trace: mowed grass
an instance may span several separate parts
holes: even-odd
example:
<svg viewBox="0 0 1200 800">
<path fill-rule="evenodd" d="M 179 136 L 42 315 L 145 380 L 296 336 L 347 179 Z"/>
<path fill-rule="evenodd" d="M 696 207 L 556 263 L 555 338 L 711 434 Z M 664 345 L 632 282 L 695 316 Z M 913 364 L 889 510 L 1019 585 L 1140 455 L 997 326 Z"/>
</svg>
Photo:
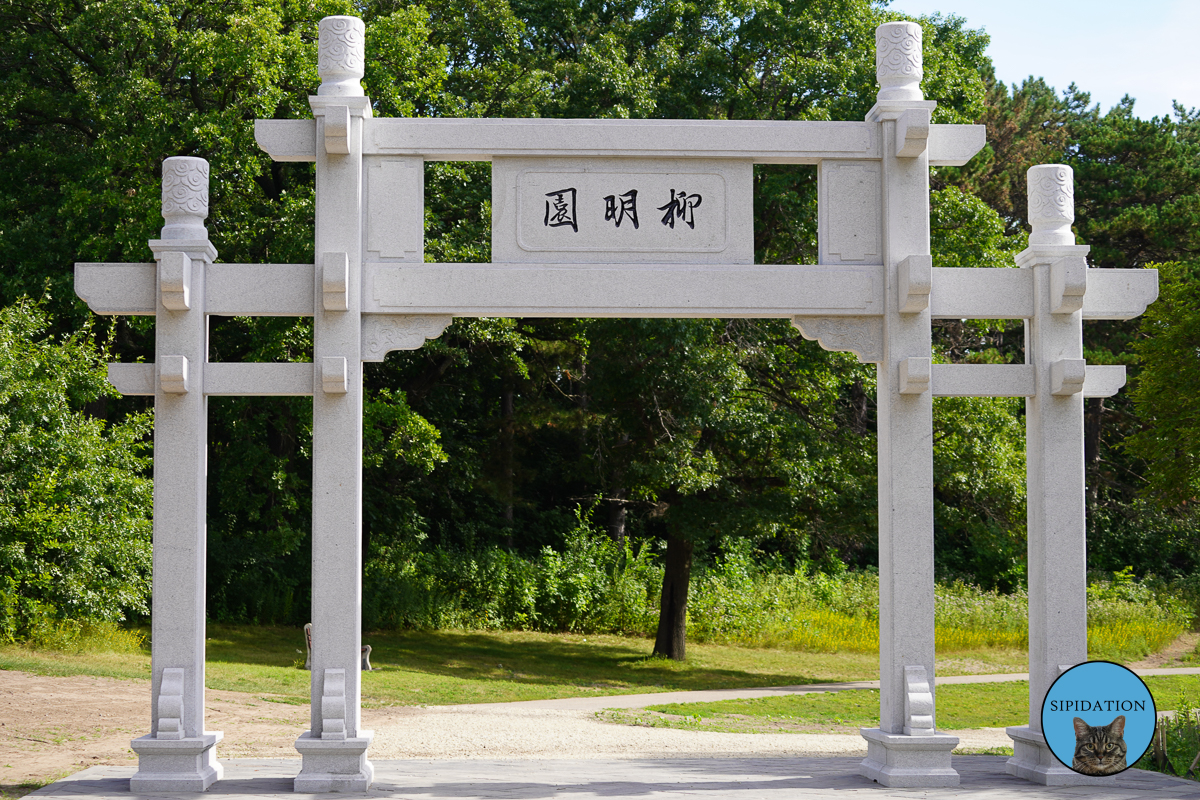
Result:
<svg viewBox="0 0 1200 800">
<path fill-rule="evenodd" d="M 873 727 L 879 725 L 879 692 L 870 690 L 849 690 L 838 692 L 704 703 L 678 703 L 651 706 L 639 712 L 609 712 L 607 718 L 613 722 L 703 730 L 749 732 L 855 732 L 861 727 Z M 1028 722 L 1028 683 L 1023 680 L 997 683 L 940 685 L 937 689 L 937 724 L 940 729 L 951 730 L 1022 725 Z M 1145 679 L 1159 710 L 1200 708 L 1200 676 L 1152 676 Z"/>
<path fill-rule="evenodd" d="M 798 653 L 793 651 L 688 643 L 688 660 L 683 664 L 651 657 L 652 640 L 614 636 L 495 632 L 438 631 L 364 634 L 363 642 L 372 645 L 371 663 L 378 671 L 363 674 L 363 701 L 367 706 L 459 704 L 716 688 L 730 688 L 874 679 L 878 668 L 877 656 L 860 653 Z M 209 688 L 254 693 L 279 702 L 308 703 L 310 673 L 299 668 L 305 659 L 303 633 L 297 629 L 215 625 L 208 628 L 206 684 Z M 0 668 L 50 675 L 91 675 L 127 679 L 146 679 L 150 672 L 149 653 L 63 652 L 13 645 L 0 647 Z"/>
<path fill-rule="evenodd" d="M 368 706 L 460 704 L 721 688 L 739 688 L 876 679 L 879 671 L 876 653 L 846 652 L 807 652 L 790 649 L 690 643 L 685 664 L 650 657 L 652 640 L 617 636 L 497 632 L 434 631 L 364 634 L 363 641 L 373 646 L 371 660 L 377 671 L 363 674 L 363 701 Z M 303 704 L 309 701 L 310 673 L 301 669 L 304 657 L 303 633 L 293 628 L 213 625 L 208 628 L 206 684 L 209 688 L 247 692 L 277 702 Z M 148 651 L 122 653 L 41 649 L 11 644 L 0 648 L 0 668 L 49 675 L 92 675 L 125 679 L 147 679 L 151 671 Z M 939 675 L 1024 672 L 1026 654 L 1015 648 L 979 648 L 939 653 Z M 939 701 L 939 725 L 970 725 L 970 721 L 946 716 Z M 850 712 L 832 706 L 818 716 L 836 720 Z M 1003 691 L 1016 684 L 990 684 L 975 688 L 978 692 Z M 1003 703 L 996 698 L 989 713 L 1003 720 Z M 852 702 L 853 694 L 841 693 L 842 700 L 816 699 L 807 702 Z M 953 695 L 964 687 L 947 685 L 938 690 Z M 855 717 L 851 727 L 866 723 Z"/>
</svg>

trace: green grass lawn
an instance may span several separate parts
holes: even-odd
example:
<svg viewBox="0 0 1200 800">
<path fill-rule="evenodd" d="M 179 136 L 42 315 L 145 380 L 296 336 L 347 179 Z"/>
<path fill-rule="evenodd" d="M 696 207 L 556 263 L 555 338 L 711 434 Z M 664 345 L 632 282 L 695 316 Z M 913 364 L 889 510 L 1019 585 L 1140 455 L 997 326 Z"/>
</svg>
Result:
<svg viewBox="0 0 1200 800">
<path fill-rule="evenodd" d="M 651 658 L 652 640 L 601 635 L 589 636 L 507 632 L 440 632 L 367 633 L 362 640 L 372 645 L 371 663 L 379 670 L 363 675 L 363 701 L 368 706 L 473 703 L 714 688 L 730 688 L 874 679 L 878 668 L 877 655 L 859 653 L 829 654 L 689 643 L 686 664 Z M 208 628 L 206 684 L 209 688 L 250 692 L 281 702 L 308 703 L 310 673 L 298 668 L 303 662 L 303 632 L 294 629 L 212 625 Z M 93 675 L 129 679 L 149 677 L 149 653 L 60 652 L 15 646 L 0 647 L 0 668 L 52 675 Z"/>
<path fill-rule="evenodd" d="M 705 703 L 668 704 L 653 706 L 638 712 L 606 712 L 607 719 L 614 722 L 705 730 L 749 732 L 855 732 L 861 727 L 873 727 L 879 724 L 879 696 L 877 691 L 854 690 L 839 692 Z M 1027 723 L 1028 703 L 1028 684 L 1025 680 L 999 683 L 942 685 L 937 690 L 937 726 L 949 730 L 1020 725 Z M 1153 676 L 1145 679 L 1159 710 L 1200 707 L 1200 676 Z"/>
<path fill-rule="evenodd" d="M 650 658 L 651 640 L 601 635 L 442 631 L 364 634 L 363 641 L 373 646 L 372 663 L 379 671 L 363 674 L 363 701 L 368 706 L 475 703 L 684 690 L 749 687 L 876 679 L 879 658 L 873 653 L 812 653 L 789 650 L 689 643 L 686 663 Z M 248 692 L 275 702 L 308 703 L 310 674 L 303 670 L 303 633 L 297 629 L 215 625 L 208 627 L 207 687 Z M 701 704 L 654 716 L 669 725 L 698 716 L 701 724 L 743 728 L 763 725 L 796 728 L 831 726 L 850 729 L 877 724 L 877 693 L 847 692 L 757 701 L 727 701 L 742 705 Z M 0 668 L 52 675 L 95 675 L 126 679 L 149 678 L 149 653 L 61 652 L 14 645 L 0 648 Z M 1019 724 L 1026 690 L 1017 683 L 945 686 L 939 689 L 939 726 L 949 728 Z M 1017 650 L 983 649 L 939 655 L 939 674 L 1024 671 L 1025 653 Z M 1151 684 L 1186 692 L 1200 686 L 1200 678 L 1153 678 Z"/>
</svg>

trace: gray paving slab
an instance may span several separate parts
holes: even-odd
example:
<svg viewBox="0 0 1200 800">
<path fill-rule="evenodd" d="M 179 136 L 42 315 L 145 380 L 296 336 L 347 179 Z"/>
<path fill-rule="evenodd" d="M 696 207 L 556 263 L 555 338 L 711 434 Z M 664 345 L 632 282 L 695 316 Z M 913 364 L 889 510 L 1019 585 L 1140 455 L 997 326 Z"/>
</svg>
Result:
<svg viewBox="0 0 1200 800">
<path fill-rule="evenodd" d="M 399 800 L 541 800 L 545 798 L 654 798 L 658 800 L 808 800 L 815 798 L 852 796 L 938 800 L 960 798 L 1072 800 L 1085 797 L 1100 800 L 1200 800 L 1200 783 L 1139 770 L 1123 772 L 1114 785 L 1052 788 L 1032 784 L 1004 773 L 1005 757 L 965 756 L 951 759 L 963 782 L 958 787 L 939 789 L 892 789 L 881 787 L 856 774 L 859 758 L 741 758 L 588 760 L 559 759 L 523 760 L 398 760 L 375 762 L 376 782 L 368 792 L 336 795 L 337 799 L 392 798 Z M 233 759 L 224 761 L 226 777 L 206 794 L 226 798 L 300 798 L 291 791 L 292 779 L 300 769 L 300 759 Z M 104 800 L 177 798 L 182 795 L 131 795 L 128 784 L 135 767 L 94 767 L 32 793 L 29 797 Z"/>
</svg>

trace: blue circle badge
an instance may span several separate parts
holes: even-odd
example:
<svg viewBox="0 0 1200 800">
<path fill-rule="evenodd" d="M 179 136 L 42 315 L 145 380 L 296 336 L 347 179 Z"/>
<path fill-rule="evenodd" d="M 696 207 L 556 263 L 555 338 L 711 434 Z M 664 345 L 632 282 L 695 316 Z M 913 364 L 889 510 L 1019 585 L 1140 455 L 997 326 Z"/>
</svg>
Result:
<svg viewBox="0 0 1200 800">
<path fill-rule="evenodd" d="M 1076 773 L 1095 776 L 1115 775 L 1136 763 L 1150 746 L 1156 725 L 1156 707 L 1147 686 L 1135 673 L 1121 665 L 1105 661 L 1092 661 L 1077 665 L 1066 671 L 1053 683 L 1043 702 L 1041 714 L 1042 731 L 1049 747 L 1057 759 Z"/>
</svg>

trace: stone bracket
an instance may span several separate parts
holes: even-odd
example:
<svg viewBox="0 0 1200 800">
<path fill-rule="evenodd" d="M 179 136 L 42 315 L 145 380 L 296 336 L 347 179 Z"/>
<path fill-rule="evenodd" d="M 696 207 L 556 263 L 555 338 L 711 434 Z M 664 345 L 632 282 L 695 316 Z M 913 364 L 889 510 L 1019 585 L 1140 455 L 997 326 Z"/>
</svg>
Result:
<svg viewBox="0 0 1200 800">
<path fill-rule="evenodd" d="M 181 740 L 185 738 L 183 709 L 184 668 L 165 668 L 161 674 L 157 703 L 158 720 L 156 740 Z"/>
<path fill-rule="evenodd" d="M 900 362 L 899 371 L 899 393 L 903 395 L 919 395 L 929 391 L 931 387 L 932 367 L 932 359 L 925 357 L 909 357 Z"/>
<path fill-rule="evenodd" d="M 934 704 L 931 686 L 924 666 L 904 666 L 905 688 L 905 719 L 904 734 L 912 736 L 931 736 L 935 734 L 934 725 Z"/>
<path fill-rule="evenodd" d="M 179 251 L 166 251 L 159 254 L 158 267 L 158 277 L 160 301 L 164 308 L 174 311 L 185 311 L 190 309 L 190 292 L 192 272 L 192 260 L 187 253 Z"/>
<path fill-rule="evenodd" d="M 862 363 L 878 363 L 883 361 L 883 318 L 878 316 L 844 317 L 816 317 L 794 316 L 791 321 L 806 339 L 817 341 L 823 349 L 834 351 L 853 352 Z"/>
<path fill-rule="evenodd" d="M 189 366 L 187 356 L 179 355 L 169 355 L 162 357 L 158 364 L 159 382 L 162 392 L 176 394 L 183 394 L 189 392 Z"/>
<path fill-rule="evenodd" d="M 896 158 L 913 158 L 919 156 L 927 150 L 931 126 L 931 114 L 929 109 L 914 108 L 902 112 L 896 122 Z"/>
<path fill-rule="evenodd" d="M 1084 359 L 1068 358 L 1070 359 L 1061 359 L 1052 363 L 1050 372 L 1051 384 L 1051 393 L 1056 396 L 1065 396 L 1083 392 L 1087 373 L 1086 363 Z"/>
<path fill-rule="evenodd" d="M 898 296 L 898 312 L 903 313 L 917 313 L 929 307 L 933 276 L 932 259 L 931 255 L 910 255 L 898 264 L 897 280 Z"/>
<path fill-rule="evenodd" d="M 1082 310 L 1087 286 L 1088 267 L 1084 256 L 1068 256 L 1054 261 L 1050 268 L 1051 293 L 1050 300 L 1051 314 L 1069 314 Z"/>
<path fill-rule="evenodd" d="M 320 373 L 322 389 L 326 394 L 346 394 L 348 390 L 348 380 L 347 359 L 343 357 L 322 357 L 320 363 Z"/>
<path fill-rule="evenodd" d="M 346 720 L 347 710 L 345 693 L 346 671 L 342 669 L 325 669 L 323 677 L 323 691 L 320 703 L 320 709 L 322 725 L 321 740 L 347 740 Z"/>
<path fill-rule="evenodd" d="M 350 110 L 348 106 L 342 105 L 327 105 L 324 110 L 324 138 L 325 150 L 327 154 L 349 154 Z"/>
<path fill-rule="evenodd" d="M 322 257 L 321 271 L 322 291 L 322 306 L 327 311 L 347 311 L 349 307 L 349 265 L 348 254 L 344 252 L 325 252 Z"/>
<path fill-rule="evenodd" d="M 361 344 L 363 361 L 382 362 L 389 352 L 396 350 L 410 350 L 419 349 L 425 341 L 437 338 L 454 319 L 448 315 L 364 315 L 362 322 L 362 337 Z"/>
</svg>

